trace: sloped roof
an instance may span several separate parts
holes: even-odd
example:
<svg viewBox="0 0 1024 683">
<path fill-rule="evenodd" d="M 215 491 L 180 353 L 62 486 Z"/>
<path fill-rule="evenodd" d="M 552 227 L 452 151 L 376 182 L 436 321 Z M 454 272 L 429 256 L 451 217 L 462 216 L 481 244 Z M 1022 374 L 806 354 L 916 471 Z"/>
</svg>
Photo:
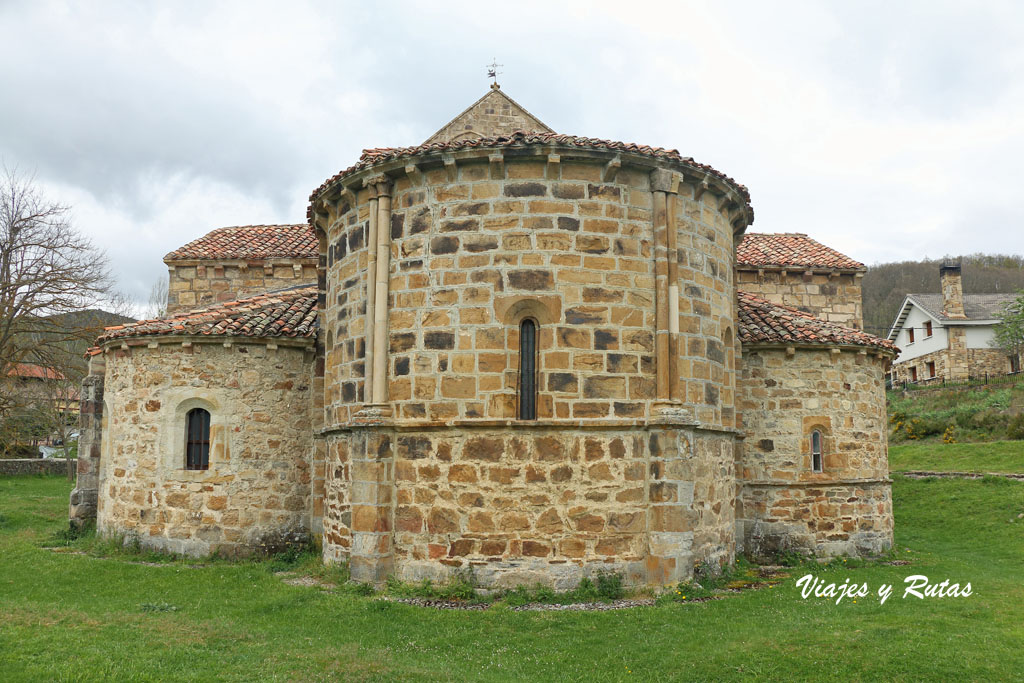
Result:
<svg viewBox="0 0 1024 683">
<path fill-rule="evenodd" d="M 237 226 L 218 228 L 166 255 L 163 261 L 190 260 L 293 258 L 317 259 L 318 255 L 318 242 L 312 227 L 307 224 L 288 224 L 284 225 L 259 225 Z"/>
<path fill-rule="evenodd" d="M 65 378 L 63 374 L 53 369 L 33 364 L 23 363 L 15 363 L 7 369 L 7 375 L 11 377 L 17 377 L 27 379 L 63 380 Z"/>
<path fill-rule="evenodd" d="M 750 196 L 746 187 L 708 165 L 696 162 L 690 157 L 683 157 L 678 151 L 643 145 L 553 133 L 517 131 L 511 135 L 464 139 L 447 142 L 425 143 L 417 146 L 400 148 L 378 148 L 364 150 L 357 163 L 329 178 L 311 193 L 307 217 L 312 220 L 312 203 L 318 195 L 342 178 L 382 162 L 407 158 L 434 152 L 451 152 L 466 149 L 508 148 L 540 145 L 602 150 L 637 154 L 680 163 L 711 175 L 731 185 L 739 194 L 745 204 L 749 216 L 753 219 L 753 210 L 750 204 Z"/>
<path fill-rule="evenodd" d="M 865 265 L 800 233 L 746 233 L 736 249 L 737 265 L 741 267 L 779 267 L 824 268 L 843 270 L 866 270 Z"/>
<path fill-rule="evenodd" d="M 1017 294 L 1007 293 L 1003 294 L 963 294 L 963 302 L 967 321 L 993 320 L 998 319 L 1002 316 L 1004 305 L 1017 299 Z M 907 294 L 908 298 L 938 320 L 951 322 L 964 321 L 965 318 L 951 318 L 943 314 L 943 296 L 940 292 L 933 294 Z"/>
<path fill-rule="evenodd" d="M 774 303 L 746 292 L 738 291 L 739 337 L 744 344 L 812 344 L 874 347 L 896 352 L 897 348 L 891 341 L 874 336 L 861 331 L 822 320 L 808 313 Z"/>
<path fill-rule="evenodd" d="M 445 131 L 455 124 L 469 121 L 474 114 L 488 115 L 483 111 L 488 107 L 499 106 L 502 100 L 508 103 L 512 111 L 508 116 L 517 115 L 531 125 L 528 130 L 541 132 L 554 133 L 552 129 L 501 90 L 499 85 L 495 84 L 491 86 L 490 90 L 428 138 L 424 144 L 439 142 Z M 476 133 L 482 136 L 494 135 L 503 131 L 495 130 L 482 130 L 476 129 Z"/>
<path fill-rule="evenodd" d="M 108 327 L 97 340 L 97 345 L 116 339 L 146 336 L 166 335 L 242 337 L 267 337 L 312 338 L 316 335 L 317 297 L 317 286 L 308 284 L 197 309 L 171 317 L 141 321 L 132 324 Z"/>
</svg>

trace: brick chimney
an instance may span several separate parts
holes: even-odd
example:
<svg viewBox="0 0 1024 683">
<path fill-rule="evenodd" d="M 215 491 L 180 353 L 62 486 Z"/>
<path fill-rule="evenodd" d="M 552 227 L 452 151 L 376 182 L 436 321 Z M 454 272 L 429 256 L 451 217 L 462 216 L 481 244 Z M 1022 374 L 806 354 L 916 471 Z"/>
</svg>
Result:
<svg viewBox="0 0 1024 683">
<path fill-rule="evenodd" d="M 940 278 L 943 301 L 943 314 L 949 318 L 960 319 L 966 319 L 964 306 L 961 273 L 961 266 L 957 264 L 943 264 L 940 268 Z"/>
</svg>

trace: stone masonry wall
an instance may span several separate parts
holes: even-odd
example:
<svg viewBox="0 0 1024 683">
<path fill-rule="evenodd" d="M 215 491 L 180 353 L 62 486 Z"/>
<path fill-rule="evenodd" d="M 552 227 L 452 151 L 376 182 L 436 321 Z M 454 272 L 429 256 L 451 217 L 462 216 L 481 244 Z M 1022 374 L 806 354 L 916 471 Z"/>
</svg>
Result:
<svg viewBox="0 0 1024 683">
<path fill-rule="evenodd" d="M 269 259 L 251 262 L 240 260 L 208 261 L 175 261 L 168 264 L 169 277 L 167 307 L 167 314 L 172 315 L 216 303 L 235 300 L 243 297 L 317 281 L 316 259 Z"/>
<path fill-rule="evenodd" d="M 68 462 L 62 458 L 17 458 L 15 459 L 0 459 L 0 475 L 66 475 L 68 471 Z M 77 461 L 72 461 L 73 468 Z"/>
<path fill-rule="evenodd" d="M 196 555 L 217 551 L 227 555 L 246 554 L 294 533 L 303 534 L 309 530 L 312 429 L 310 417 L 310 351 L 301 347 L 268 348 L 261 344 L 194 344 L 186 347 L 178 340 L 172 343 L 107 351 L 103 449 L 101 458 L 98 527 L 101 533 L 136 534 L 143 546 Z M 196 406 L 211 412 L 210 467 L 204 471 L 184 470 L 185 413 Z"/>
<path fill-rule="evenodd" d="M 775 303 L 798 309 L 825 320 L 856 329 L 863 329 L 861 273 L 826 273 L 818 272 L 808 273 L 802 270 L 786 271 L 764 269 L 760 270 L 737 267 L 737 289 L 755 294 Z"/>
<path fill-rule="evenodd" d="M 485 158 L 458 164 L 456 180 L 449 180 L 447 168 L 427 171 L 420 183 L 403 176 L 394 183 L 389 324 L 389 396 L 397 418 L 436 420 L 515 417 L 518 374 L 518 324 L 526 313 L 540 318 L 538 418 L 643 418 L 655 396 L 654 339 L 655 320 L 650 188 L 647 173 L 622 169 L 613 184 L 601 182 L 602 164 L 508 159 L 498 181 Z M 696 201 L 675 196 L 680 266 L 679 308 L 681 400 L 703 425 L 733 425 L 734 383 L 726 341 L 734 338 L 731 228 L 711 201 Z M 367 204 L 361 192 L 355 207 L 347 205 L 328 232 L 328 267 L 325 324 L 327 422 L 344 425 L 366 397 L 364 386 Z"/>
<path fill-rule="evenodd" d="M 959 343 L 960 355 L 955 361 L 951 362 L 956 354 L 948 349 L 944 349 L 916 357 L 910 360 L 894 364 L 892 370 L 894 383 L 912 382 L 910 368 L 917 367 L 917 383 L 951 381 L 963 381 L 990 376 L 1000 376 L 1009 374 L 1011 370 L 1010 361 L 1007 353 L 999 349 L 969 349 Z M 935 362 L 936 374 L 934 379 L 929 378 L 927 362 Z"/>
<path fill-rule="evenodd" d="M 737 469 L 739 492 L 737 503 L 738 535 L 744 551 L 759 556 L 779 550 L 798 550 L 822 555 L 879 553 L 891 546 L 893 525 L 887 455 L 884 368 L 886 359 L 865 351 L 800 348 L 790 355 L 783 349 L 748 347 L 744 349 L 740 385 L 745 440 L 738 450 Z M 823 472 L 812 472 L 810 434 L 815 429 L 822 433 Z"/>
<path fill-rule="evenodd" d="M 495 154 L 477 149 L 460 156 L 407 159 L 386 178 L 373 168 L 348 182 L 329 204 L 317 204 L 325 235 L 325 304 L 321 319 L 325 353 L 325 414 L 327 454 L 324 508 L 324 559 L 349 562 L 354 579 L 379 583 L 392 573 L 404 578 L 438 577 L 456 568 L 471 568 L 490 586 L 540 580 L 564 587 L 599 567 L 622 570 L 630 581 L 664 584 L 688 577 L 695 559 L 720 564 L 731 561 L 734 547 L 735 300 L 732 280 L 734 251 L 728 199 L 672 179 L 669 171 L 623 163 L 613 153 L 529 147 Z M 374 202 L 390 238 L 385 413 L 363 410 L 370 392 L 366 383 L 368 243 Z M 518 421 L 519 324 L 527 316 L 539 322 L 537 421 Z M 655 282 L 669 272 L 669 255 L 655 259 L 655 222 L 664 219 L 677 243 L 678 277 L 667 286 Z M 661 382 L 673 388 L 671 419 L 653 408 Z M 669 206 L 655 210 L 652 170 L 656 175 Z M 679 316 L 658 318 L 657 291 L 672 293 L 659 306 Z M 655 331 L 661 325 L 665 359 L 659 367 Z M 672 366 L 669 331 L 680 340 Z"/>
<path fill-rule="evenodd" d="M 492 86 L 492 90 L 471 108 L 446 125 L 426 142 L 434 142 L 458 140 L 468 137 L 507 135 L 517 131 L 551 131 L 547 126 L 521 108 L 508 98 L 497 88 Z"/>
<path fill-rule="evenodd" d="M 331 561 L 350 560 L 353 576 L 360 576 L 368 554 L 377 573 L 410 581 L 441 580 L 455 570 L 471 570 L 481 585 L 508 587 L 539 582 L 561 589 L 571 588 L 584 576 L 600 571 L 620 571 L 629 583 L 663 585 L 690 577 L 695 560 L 720 566 L 733 561 L 733 449 L 732 436 L 663 426 L 564 428 L 547 425 L 499 428 L 467 425 L 460 429 L 410 430 L 356 429 L 331 441 L 335 466 L 350 470 L 354 487 L 393 481 L 390 486 L 379 486 L 376 500 L 348 506 L 343 514 L 328 514 L 325 549 Z M 340 501 L 328 500 L 328 509 Z"/>
</svg>

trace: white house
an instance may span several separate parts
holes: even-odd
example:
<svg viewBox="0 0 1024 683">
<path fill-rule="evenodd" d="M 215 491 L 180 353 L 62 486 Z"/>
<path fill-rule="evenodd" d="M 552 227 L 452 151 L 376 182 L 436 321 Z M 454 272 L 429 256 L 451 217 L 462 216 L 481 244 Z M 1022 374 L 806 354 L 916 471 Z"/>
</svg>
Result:
<svg viewBox="0 0 1024 683">
<path fill-rule="evenodd" d="M 943 265 L 940 270 L 942 292 L 938 294 L 907 294 L 887 337 L 901 349 L 892 369 L 893 382 L 959 381 L 979 377 L 1020 372 L 1020 359 L 992 346 L 995 325 L 999 323 L 1004 305 L 1015 299 L 1015 294 L 963 294 L 960 265 Z"/>
</svg>

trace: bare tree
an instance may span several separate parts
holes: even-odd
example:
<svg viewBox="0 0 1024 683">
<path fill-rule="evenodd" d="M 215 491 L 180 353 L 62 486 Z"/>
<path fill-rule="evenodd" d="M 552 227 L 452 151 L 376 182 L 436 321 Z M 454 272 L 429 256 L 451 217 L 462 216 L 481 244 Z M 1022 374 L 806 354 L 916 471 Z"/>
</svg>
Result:
<svg viewBox="0 0 1024 683">
<path fill-rule="evenodd" d="M 44 197 L 31 178 L 5 167 L 0 174 L 0 421 L 6 420 L 17 406 L 17 382 L 15 369 L 23 363 L 52 369 L 62 376 L 70 378 L 75 373 L 69 372 L 69 349 L 82 342 L 83 334 L 92 334 L 85 326 L 67 324 L 68 314 L 77 314 L 111 300 L 111 281 L 105 255 L 73 228 L 68 219 L 69 208 Z"/>
<path fill-rule="evenodd" d="M 151 289 L 148 304 L 144 311 L 144 318 L 150 319 L 161 318 L 165 316 L 167 311 L 168 277 L 165 273 L 159 277 L 154 283 Z"/>
<path fill-rule="evenodd" d="M 84 311 L 108 299 L 111 288 L 111 280 L 105 255 L 73 228 L 68 219 L 69 207 L 48 200 L 36 188 L 32 178 L 6 168 L 0 176 L 0 368 L 10 368 L 14 363 L 28 362 L 46 366 L 49 357 L 67 347 L 65 343 L 76 332 L 55 322 L 62 314 Z"/>
</svg>

